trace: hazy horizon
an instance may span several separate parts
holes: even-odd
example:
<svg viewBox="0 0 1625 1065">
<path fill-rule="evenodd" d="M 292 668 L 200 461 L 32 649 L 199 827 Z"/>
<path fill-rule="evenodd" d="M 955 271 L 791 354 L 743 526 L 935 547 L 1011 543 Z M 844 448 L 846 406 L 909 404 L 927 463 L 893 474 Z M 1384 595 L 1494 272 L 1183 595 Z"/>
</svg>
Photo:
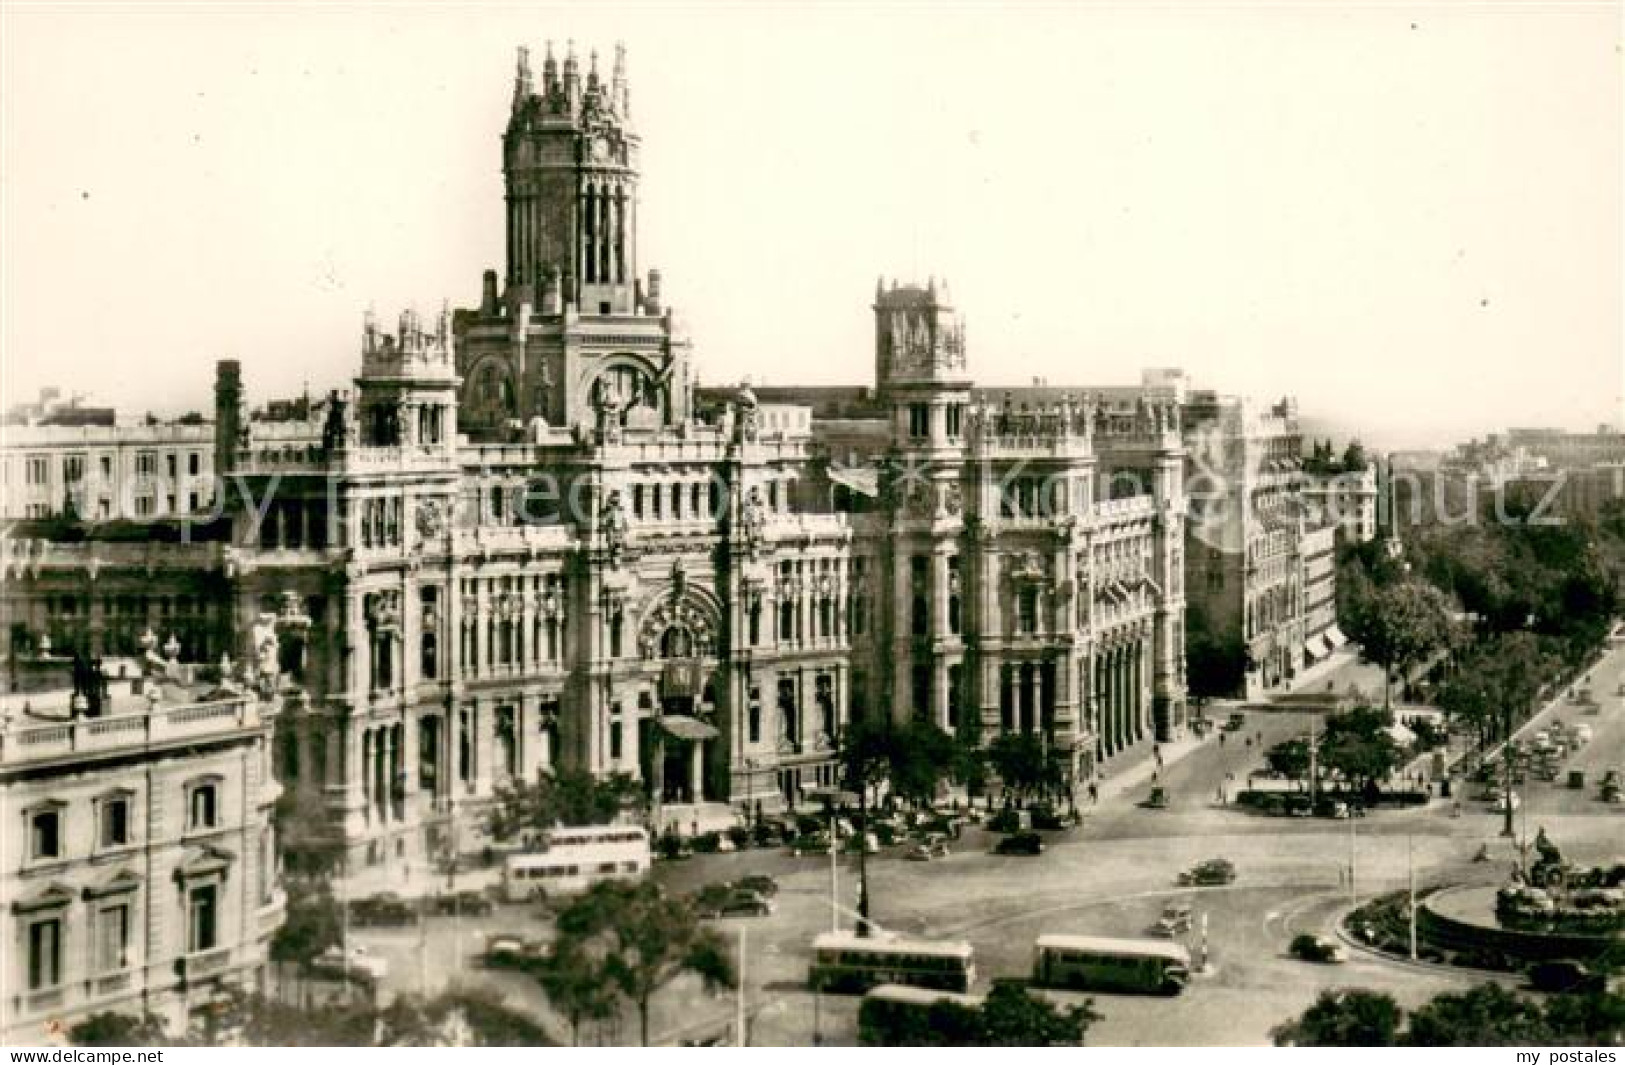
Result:
<svg viewBox="0 0 1625 1065">
<path fill-rule="evenodd" d="M 9 405 L 53 384 L 128 412 L 210 410 L 213 362 L 240 358 L 251 401 L 346 386 L 358 367 L 362 312 L 476 304 L 481 271 L 503 267 L 503 194 L 498 141 L 508 116 L 516 46 L 597 49 L 605 72 L 617 39 L 627 43 L 633 120 L 643 139 L 639 264 L 662 269 L 668 301 L 688 319 L 703 383 L 869 384 L 875 277 L 946 277 L 967 320 L 971 370 L 979 383 L 1130 384 L 1145 366 L 1183 366 L 1197 385 L 1267 399 L 1296 395 L 1304 416 L 1387 448 L 1443 445 L 1511 426 L 1619 426 L 1625 411 L 1620 10 L 1616 4 L 1430 6 L 1314 3 L 1301 7 L 747 7 L 314 9 L 5 7 L 0 204 L 0 386 Z"/>
</svg>

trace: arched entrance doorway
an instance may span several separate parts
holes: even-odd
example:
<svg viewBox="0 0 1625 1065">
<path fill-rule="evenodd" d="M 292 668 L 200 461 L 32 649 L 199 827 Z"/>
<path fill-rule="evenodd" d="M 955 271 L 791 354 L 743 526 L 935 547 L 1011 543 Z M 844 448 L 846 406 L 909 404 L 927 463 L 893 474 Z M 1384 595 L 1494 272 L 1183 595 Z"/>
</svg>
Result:
<svg viewBox="0 0 1625 1065">
<path fill-rule="evenodd" d="M 718 800 L 707 767 L 720 734 L 714 722 L 715 712 L 711 629 L 703 613 L 682 602 L 653 612 L 643 627 L 641 638 L 646 658 L 658 664 L 651 704 L 641 716 L 640 756 L 651 799 L 657 808 L 676 805 L 689 807 Z"/>
</svg>

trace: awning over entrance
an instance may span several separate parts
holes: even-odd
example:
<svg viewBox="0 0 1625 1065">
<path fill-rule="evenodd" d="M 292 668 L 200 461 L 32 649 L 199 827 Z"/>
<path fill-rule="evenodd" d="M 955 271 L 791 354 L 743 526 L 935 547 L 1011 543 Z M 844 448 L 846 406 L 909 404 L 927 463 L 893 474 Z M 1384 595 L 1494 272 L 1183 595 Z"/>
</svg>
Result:
<svg viewBox="0 0 1625 1065">
<path fill-rule="evenodd" d="M 879 476 L 876 470 L 861 468 L 839 468 L 831 466 L 828 470 L 828 475 L 832 481 L 869 497 L 879 497 Z"/>
<path fill-rule="evenodd" d="M 661 726 L 669 735 L 679 739 L 697 742 L 717 738 L 719 733 L 715 727 L 696 718 L 684 715 L 664 715 L 658 719 Z"/>
<path fill-rule="evenodd" d="M 1328 631 L 1328 635 L 1334 647 L 1340 647 L 1349 642 L 1347 638 L 1335 624 Z"/>
<path fill-rule="evenodd" d="M 1324 648 L 1317 646 L 1317 642 L 1312 640 L 1307 642 L 1303 645 L 1303 651 L 1306 661 L 1311 662 L 1318 657 L 1327 653 Z"/>
<path fill-rule="evenodd" d="M 703 684 L 703 673 L 702 662 L 698 659 L 671 659 L 664 664 L 660 685 L 661 698 L 695 698 L 700 696 Z"/>
</svg>

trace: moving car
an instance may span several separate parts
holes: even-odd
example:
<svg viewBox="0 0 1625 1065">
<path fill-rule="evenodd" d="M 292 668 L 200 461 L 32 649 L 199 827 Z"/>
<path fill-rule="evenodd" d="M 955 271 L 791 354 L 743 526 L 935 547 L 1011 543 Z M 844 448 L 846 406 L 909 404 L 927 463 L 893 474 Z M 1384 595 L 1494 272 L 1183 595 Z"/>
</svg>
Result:
<svg viewBox="0 0 1625 1065">
<path fill-rule="evenodd" d="M 311 969 L 326 974 L 347 974 L 352 978 L 359 978 L 381 981 L 387 977 L 389 968 L 386 960 L 370 954 L 365 946 L 355 945 L 347 951 L 335 944 L 315 957 L 311 963 Z"/>
<path fill-rule="evenodd" d="M 1035 856 L 1042 854 L 1044 847 L 1043 840 L 1037 833 L 1029 831 L 1017 831 L 999 840 L 995 848 L 995 854 L 1002 855 Z"/>
<path fill-rule="evenodd" d="M 1244 713 L 1238 711 L 1230 714 L 1223 727 L 1224 731 L 1231 732 L 1239 731 L 1246 727 L 1246 718 Z"/>
<path fill-rule="evenodd" d="M 1236 872 L 1233 863 L 1223 857 L 1204 861 L 1179 875 L 1178 881 L 1181 886 L 1209 886 L 1230 884 L 1236 879 Z"/>
<path fill-rule="evenodd" d="M 1603 975 L 1591 972 L 1586 966 L 1574 960 L 1556 960 L 1536 964 L 1527 971 L 1531 985 L 1537 990 L 1549 993 L 1595 994 L 1606 990 L 1607 980 Z"/>
<path fill-rule="evenodd" d="M 1192 907 L 1188 904 L 1181 903 L 1167 905 L 1151 929 L 1152 934 L 1166 938 L 1172 938 L 1182 933 L 1189 933 L 1193 927 Z"/>
<path fill-rule="evenodd" d="M 1326 964 L 1338 964 L 1346 961 L 1346 954 L 1342 946 L 1327 937 L 1303 933 L 1294 937 L 1289 946 L 1289 951 L 1293 956 L 1305 961 Z"/>
</svg>

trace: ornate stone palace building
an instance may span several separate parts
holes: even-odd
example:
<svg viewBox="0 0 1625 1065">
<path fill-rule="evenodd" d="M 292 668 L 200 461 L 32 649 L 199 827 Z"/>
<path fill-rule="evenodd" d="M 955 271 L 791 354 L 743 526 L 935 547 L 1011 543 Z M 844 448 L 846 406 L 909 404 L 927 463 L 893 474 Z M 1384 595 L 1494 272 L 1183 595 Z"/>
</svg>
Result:
<svg viewBox="0 0 1625 1065">
<path fill-rule="evenodd" d="M 943 284 L 876 290 L 875 382 L 833 406 L 812 389 L 773 395 L 696 387 L 689 339 L 637 255 L 639 151 L 622 55 L 609 75 L 549 52 L 537 80 L 522 50 L 502 155 L 506 184 L 506 272 L 487 272 L 479 305 L 425 321 L 408 311 L 389 330 L 367 317 L 353 392 L 333 395 L 311 422 L 269 425 L 247 416 L 239 366 L 219 365 L 214 468 L 226 479 L 230 542 L 168 544 L 131 568 L 97 568 L 94 545 L 78 547 L 79 567 L 17 567 L 7 576 L 6 601 L 17 640 L 48 626 L 94 651 L 112 637 L 107 602 L 185 592 L 191 614 L 215 619 L 212 655 L 266 612 L 301 622 L 282 626 L 286 680 L 305 693 L 278 721 L 276 771 L 300 810 L 307 843 L 339 843 L 353 865 L 438 855 L 452 830 L 469 847 L 477 809 L 504 781 L 567 766 L 637 775 L 682 827 L 757 807 L 775 809 L 834 779 L 840 734 L 857 717 L 924 718 L 982 743 L 1011 730 L 1038 734 L 1076 787 L 1126 748 L 1179 734 L 1185 719 L 1183 634 L 1184 448 L 1175 404 L 1071 396 L 1032 406 L 973 398 L 964 327 Z M 72 602 L 77 625 L 64 630 L 55 607 Z"/>
</svg>

